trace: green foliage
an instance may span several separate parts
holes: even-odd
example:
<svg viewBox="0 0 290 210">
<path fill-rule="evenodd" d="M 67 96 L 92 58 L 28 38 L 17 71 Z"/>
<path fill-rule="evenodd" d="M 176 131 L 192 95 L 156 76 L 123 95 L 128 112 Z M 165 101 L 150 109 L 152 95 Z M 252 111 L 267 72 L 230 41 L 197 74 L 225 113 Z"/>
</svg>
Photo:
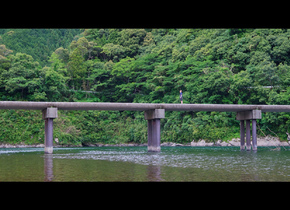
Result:
<svg viewBox="0 0 290 210">
<path fill-rule="evenodd" d="M 83 30 L 77 29 L 69 29 L 71 30 L 63 29 L 0 29 L 0 37 L 1 35 L 0 44 L 4 44 L 8 48 L 15 52 L 19 52 L 31 55 L 31 56 L 43 66 L 48 64 L 48 58 L 54 50 L 60 47 L 64 47 L 64 48 L 68 47 L 75 35 L 79 34 Z"/>
<path fill-rule="evenodd" d="M 8 93 L 13 94 L 21 93 L 21 94 L 23 98 L 24 94 L 32 93 L 36 90 L 34 89 L 40 88 L 41 79 L 38 77 L 39 73 L 39 69 L 38 67 L 39 63 L 34 61 L 32 57 L 32 56 L 25 54 L 21 53 L 17 53 L 15 56 L 11 55 L 11 66 L 9 69 L 2 72 L 2 76 L 6 79 L 3 82 L 5 89 Z"/>
<path fill-rule="evenodd" d="M 23 143 L 27 144 L 44 143 L 44 126 L 43 121 L 41 117 L 41 113 L 38 111 L 34 111 L 12 110 L 0 110 L 1 115 L 0 122 L 1 123 L 0 130 L 1 135 L 0 136 L 0 142 L 7 143 Z"/>
<path fill-rule="evenodd" d="M 241 104 L 289 104 L 290 100 L 290 46 L 289 42 L 290 30 L 278 29 L 139 29 L 87 29 L 83 30 L 73 29 L 0 29 L 0 100 L 63 101 L 158 103 L 179 103 L 179 89 L 183 90 L 184 103 Z M 56 121 L 55 134 L 63 144 L 78 144 L 85 142 L 119 143 L 124 142 L 147 142 L 146 122 L 141 112 L 78 111 L 62 112 Z M 239 136 L 239 125 L 235 118 L 235 113 L 203 112 L 168 112 L 165 119 L 161 121 L 162 141 L 169 141 L 185 143 L 193 140 L 204 139 L 208 141 L 227 140 Z M 290 120 L 288 113 L 265 113 L 262 120 L 258 121 L 260 135 L 277 133 L 282 139 L 286 139 Z M 19 119 L 13 111 L 3 110 L 3 121 L 7 119 L 9 123 L 1 128 L 11 132 L 12 124 L 19 120 L 23 125 L 18 124 L 26 136 L 36 131 L 43 132 L 38 125 L 27 125 L 22 119 L 28 120 L 23 114 Z M 21 141 L 19 135 L 10 139 L 17 142 Z M 9 139 L 8 133 L 3 131 L 7 135 L 0 140 Z"/>
</svg>

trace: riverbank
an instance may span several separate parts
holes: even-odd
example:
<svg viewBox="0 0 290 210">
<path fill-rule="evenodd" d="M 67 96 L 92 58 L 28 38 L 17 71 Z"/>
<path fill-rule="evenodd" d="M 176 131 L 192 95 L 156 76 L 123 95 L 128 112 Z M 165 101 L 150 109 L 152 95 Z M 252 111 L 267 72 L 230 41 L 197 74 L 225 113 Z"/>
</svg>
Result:
<svg viewBox="0 0 290 210">
<path fill-rule="evenodd" d="M 238 138 L 233 138 L 232 140 L 228 141 L 229 142 L 219 140 L 215 142 L 207 142 L 204 140 L 194 141 L 194 140 L 190 143 L 183 144 L 171 142 L 165 142 L 161 143 L 161 146 L 197 146 L 195 147 L 204 146 L 240 146 L 240 139 Z M 84 144 L 85 143 L 78 145 L 63 145 L 55 144 L 54 146 L 55 148 L 68 147 L 106 147 L 110 146 L 111 147 L 136 146 L 147 146 L 147 144 L 130 143 L 118 144 L 101 144 L 103 143 L 92 144 L 88 143 Z M 257 145 L 260 146 L 290 146 L 290 141 L 280 141 L 278 137 L 268 136 L 264 137 L 258 137 L 257 140 Z M 31 145 L 25 144 L 7 144 L 3 143 L 5 144 L 0 144 L 0 148 L 23 148 L 34 147 L 39 148 L 44 147 L 44 144 L 29 144 Z"/>
<path fill-rule="evenodd" d="M 278 137 L 268 136 L 264 137 L 257 137 L 257 146 L 290 146 L 290 141 L 280 141 Z M 227 142 L 219 140 L 217 142 L 213 143 L 214 142 L 207 143 L 203 140 L 196 141 L 198 142 L 192 141 L 190 144 L 190 146 L 240 146 L 240 138 L 233 138 L 233 139 Z"/>
</svg>

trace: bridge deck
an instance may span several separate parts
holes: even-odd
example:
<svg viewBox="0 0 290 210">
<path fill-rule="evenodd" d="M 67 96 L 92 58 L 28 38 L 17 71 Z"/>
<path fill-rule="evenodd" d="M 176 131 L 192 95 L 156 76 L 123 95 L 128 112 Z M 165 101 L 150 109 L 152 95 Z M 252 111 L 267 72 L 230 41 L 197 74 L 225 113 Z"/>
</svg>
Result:
<svg viewBox="0 0 290 210">
<path fill-rule="evenodd" d="M 140 111 L 144 111 L 152 109 L 164 109 L 167 111 L 210 111 L 233 112 L 237 112 L 242 111 L 259 109 L 263 112 L 290 112 L 290 105 L 248 105 L 226 104 L 165 104 L 143 103 L 113 103 L 91 102 L 35 102 L 13 101 L 0 101 L 0 109 L 15 109 L 38 110 L 42 110 L 48 107 L 56 107 L 60 110 L 121 110 Z"/>
</svg>

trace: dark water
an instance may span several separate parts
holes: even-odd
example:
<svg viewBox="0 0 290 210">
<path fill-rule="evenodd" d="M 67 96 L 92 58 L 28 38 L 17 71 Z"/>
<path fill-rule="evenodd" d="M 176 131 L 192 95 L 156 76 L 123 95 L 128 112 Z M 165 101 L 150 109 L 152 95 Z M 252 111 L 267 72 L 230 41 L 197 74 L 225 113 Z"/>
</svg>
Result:
<svg viewBox="0 0 290 210">
<path fill-rule="evenodd" d="M 53 155 L 45 155 L 42 148 L 26 148 L 0 149 L 0 181 L 106 181 L 290 181 L 290 148 L 286 147 L 286 152 L 282 147 L 281 151 L 270 151 L 270 148 L 264 147 L 259 147 L 257 152 L 240 151 L 238 147 L 162 147 L 161 153 L 147 153 L 147 147 L 92 147 L 88 148 L 55 148 Z"/>
</svg>

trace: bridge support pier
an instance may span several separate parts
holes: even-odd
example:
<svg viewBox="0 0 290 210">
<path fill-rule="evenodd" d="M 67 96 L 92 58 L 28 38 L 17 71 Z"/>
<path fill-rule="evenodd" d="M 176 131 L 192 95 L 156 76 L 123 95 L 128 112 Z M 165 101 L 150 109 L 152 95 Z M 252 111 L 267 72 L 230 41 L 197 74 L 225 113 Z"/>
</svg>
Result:
<svg viewBox="0 0 290 210">
<path fill-rule="evenodd" d="M 244 124 L 244 120 L 240 120 L 240 149 L 241 151 L 245 150 L 245 133 Z"/>
<path fill-rule="evenodd" d="M 241 144 L 240 149 L 243 150 L 245 149 L 245 145 L 244 136 L 245 132 L 244 129 L 244 122 L 246 119 L 246 147 L 247 151 L 250 151 L 251 149 L 251 141 L 250 124 L 250 120 L 252 120 L 252 147 L 253 151 L 257 151 L 257 143 L 256 124 L 256 120 L 261 118 L 262 117 L 261 110 L 249 110 L 251 111 L 247 111 L 237 112 L 236 119 L 239 120 L 240 120 L 240 134 Z"/>
<path fill-rule="evenodd" d="M 251 151 L 251 140 L 250 125 L 250 120 L 246 120 L 246 149 L 247 151 Z"/>
<path fill-rule="evenodd" d="M 257 141 L 256 126 L 256 119 L 253 119 L 252 122 L 252 145 L 253 151 L 257 151 Z"/>
<path fill-rule="evenodd" d="M 145 120 L 148 120 L 147 124 L 148 126 L 148 152 L 160 152 L 161 148 L 160 147 L 160 119 L 166 118 L 165 117 L 165 109 L 155 109 L 153 110 L 146 110 L 144 114 Z"/>
<path fill-rule="evenodd" d="M 57 112 L 57 108 L 47 108 L 43 110 L 42 111 L 42 117 L 45 121 L 45 146 L 44 150 L 45 154 L 52 154 L 53 152 L 53 119 L 57 118 L 58 116 Z"/>
</svg>

